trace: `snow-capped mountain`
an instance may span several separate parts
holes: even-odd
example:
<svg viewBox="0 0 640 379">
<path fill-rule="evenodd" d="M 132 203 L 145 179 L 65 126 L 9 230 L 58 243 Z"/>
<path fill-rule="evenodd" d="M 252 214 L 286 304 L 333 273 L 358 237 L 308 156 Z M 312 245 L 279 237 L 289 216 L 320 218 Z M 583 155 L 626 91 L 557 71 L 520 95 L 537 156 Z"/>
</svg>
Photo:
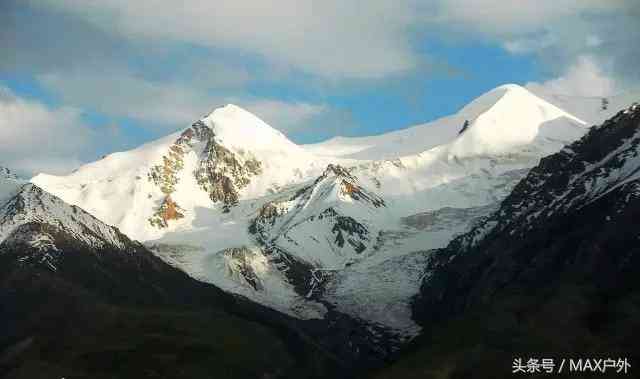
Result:
<svg viewBox="0 0 640 379">
<path fill-rule="evenodd" d="M 425 327 L 424 338 L 412 348 L 411 355 L 380 377 L 407 377 L 417 373 L 427 375 L 445 370 L 453 376 L 477 375 L 494 377 L 497 362 L 513 359 L 513 355 L 534 356 L 543 348 L 551 356 L 589 352 L 631 352 L 629 359 L 638 360 L 639 343 L 637 338 L 639 309 L 636 302 L 640 293 L 640 240 L 637 228 L 640 211 L 640 106 L 634 105 L 617 113 L 601 125 L 595 126 L 582 138 L 540 161 L 489 216 L 480 221 L 469 231 L 455 238 L 444 248 L 432 252 L 426 261 L 420 293 L 414 301 L 414 318 Z M 469 365 L 467 353 L 472 353 L 477 359 Z"/>
<path fill-rule="evenodd" d="M 214 286 L 197 281 L 161 260 L 142 245 L 100 221 L 77 206 L 70 205 L 33 184 L 21 180 L 13 175 L 0 176 L 0 322 L 0 377 L 37 378 L 44 367 L 48 376 L 62 377 L 70 372 L 83 377 L 94 376 L 97 366 L 101 374 L 109 376 L 156 377 L 181 377 L 189 366 L 188 373 L 231 372 L 241 377 L 348 377 L 352 373 L 344 368 L 356 365 L 346 347 L 339 361 L 323 345 L 345 340 L 344 331 L 337 327 L 310 325 L 222 291 Z M 226 360 L 204 359 L 193 351 L 220 352 Z M 264 348 L 269 351 L 268 360 L 264 358 Z"/>
<path fill-rule="evenodd" d="M 482 155 L 497 155 L 505 153 L 516 147 L 532 144 L 536 137 L 543 137 L 549 140 L 559 136 L 540 134 L 549 133 L 563 133 L 565 128 L 551 126 L 547 123 L 564 118 L 580 124 L 584 122 L 517 85 L 505 85 L 496 88 L 474 100 L 454 115 L 442 118 L 432 122 L 377 136 L 349 138 L 337 137 L 321 143 L 304 146 L 310 151 L 320 155 L 325 155 L 374 160 L 390 159 L 418 154 L 442 145 L 449 145 L 448 153 L 460 158 Z"/>
<path fill-rule="evenodd" d="M 115 225 L 132 238 L 147 240 L 157 238 L 169 231 L 192 226 L 197 207 L 227 211 L 241 199 L 254 198 L 277 190 L 283 186 L 300 181 L 313 173 L 321 172 L 325 164 L 250 113 L 234 105 L 228 105 L 214 111 L 184 130 L 130 151 L 110 154 L 99 161 L 84 166 L 65 178 L 42 174 L 32 178 L 33 182 L 60 196 L 63 200 L 83 207 L 109 224 Z"/>
<path fill-rule="evenodd" d="M 69 203 L 79 206 L 132 237 L 144 241 L 161 257 L 195 277 L 299 318 L 324 318 L 340 312 L 371 326 L 371 330 L 388 329 L 404 338 L 414 336 L 420 328 L 410 318 L 409 302 L 420 286 L 421 266 L 431 250 L 444 247 L 454 236 L 465 231 L 473 221 L 489 214 L 523 176 L 543 158 L 582 136 L 588 130 L 585 122 L 515 85 L 504 85 L 484 94 L 456 114 L 430 123 L 375 137 L 334 139 L 321 144 L 298 146 L 250 113 L 231 105 L 219 109 L 180 132 L 128 152 L 116 153 L 84 166 L 65 178 L 40 174 L 31 180 Z M 375 302 L 377 310 L 393 309 L 393 317 L 383 317 L 363 305 Z M 377 280 L 383 271 L 385 280 Z"/>
<path fill-rule="evenodd" d="M 432 265 L 435 269 L 442 264 L 457 268 L 456 259 L 464 259 L 471 251 L 485 249 L 492 244 L 507 245 L 518 240 L 522 241 L 510 249 L 515 249 L 536 233 L 544 234 L 548 237 L 557 236 L 548 229 L 563 218 L 572 218 L 598 204 L 602 205 L 605 209 L 598 209 L 597 219 L 584 219 L 585 223 L 598 223 L 602 226 L 619 222 L 618 218 L 632 217 L 634 208 L 640 194 L 640 106 L 635 104 L 600 125 L 592 128 L 583 138 L 567 146 L 557 153 L 542 159 L 501 203 L 499 208 L 467 232 L 453 239 L 448 246 L 435 256 Z M 561 224 L 566 228 L 572 225 Z"/>
<path fill-rule="evenodd" d="M 263 245 L 276 247 L 282 250 L 295 252 L 296 256 L 314 265 L 329 269 L 341 269 L 359 259 L 375 242 L 374 236 L 378 235 L 380 222 L 374 221 L 385 217 L 384 208 L 386 203 L 378 195 L 362 187 L 357 178 L 343 167 L 336 165 L 329 165 L 323 174 L 309 184 L 297 189 L 293 195 L 285 194 L 264 204 L 250 226 L 250 230 Z"/>
<path fill-rule="evenodd" d="M 507 228 L 510 235 L 522 237 L 542 220 L 576 212 L 610 193 L 620 190 L 630 192 L 625 201 L 630 200 L 630 196 L 635 194 L 640 180 L 640 106 L 634 104 L 629 108 L 619 112 L 613 117 L 602 124 L 591 128 L 587 135 L 553 155 L 542 159 L 539 165 L 532 169 L 524 180 L 515 187 L 513 192 L 501 205 L 499 212 L 492 215 L 482 226 L 455 240 L 463 248 L 472 248 L 487 235 L 497 233 L 504 233 Z"/>
<path fill-rule="evenodd" d="M 12 177 L 0 178 L 0 241 L 3 245 L 20 244 L 26 244 L 31 247 L 33 251 L 42 251 L 44 255 L 40 256 L 25 255 L 19 258 L 24 262 L 37 262 L 47 265 L 50 269 L 55 270 L 59 254 L 53 254 L 60 250 L 55 246 L 53 233 L 64 233 L 68 238 L 96 249 L 111 249 L 125 252 L 127 246 L 131 245 L 130 240 L 115 228 L 107 225 L 76 206 L 70 205 L 33 184 Z"/>
</svg>

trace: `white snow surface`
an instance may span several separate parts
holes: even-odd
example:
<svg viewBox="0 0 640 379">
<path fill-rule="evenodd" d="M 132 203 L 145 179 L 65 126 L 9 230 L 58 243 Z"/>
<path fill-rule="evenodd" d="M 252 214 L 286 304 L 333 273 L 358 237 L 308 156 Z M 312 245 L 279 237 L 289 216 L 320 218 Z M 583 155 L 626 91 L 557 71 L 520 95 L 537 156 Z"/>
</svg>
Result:
<svg viewBox="0 0 640 379">
<path fill-rule="evenodd" d="M 375 160 L 396 158 L 420 153 L 440 145 L 451 143 L 450 152 L 460 158 L 468 156 L 502 154 L 513 148 L 531 143 L 544 123 L 560 118 L 565 118 L 580 124 L 584 122 L 553 105 L 544 101 L 519 85 L 508 84 L 496 88 L 477 98 L 454 115 L 442 118 L 432 122 L 377 136 L 352 138 L 344 137 L 336 137 L 324 142 L 303 146 L 309 151 L 319 155 L 346 157 L 350 158 Z M 470 123 L 466 133 L 459 134 L 466 120 Z"/>
<path fill-rule="evenodd" d="M 172 198 L 183 210 L 184 218 L 170 221 L 168 228 L 156 228 L 147 222 L 164 196 L 147 178 L 150 168 L 163 162 L 162 158 L 181 133 L 176 133 L 130 151 L 111 154 L 99 161 L 83 166 L 69 176 L 36 175 L 31 181 L 70 203 L 79 206 L 133 238 L 147 242 L 159 256 L 195 277 L 300 318 L 319 318 L 325 314 L 324 306 L 297 293 L 277 266 L 264 255 L 258 242 L 247 229 L 266 203 L 275 202 L 287 212 L 270 231 L 273 242 L 316 269 L 333 271 L 335 280 L 327 284 L 326 300 L 339 310 L 360 319 L 387 327 L 406 337 L 414 336 L 419 329 L 410 318 L 409 298 L 417 292 L 419 279 L 415 265 L 403 265 L 398 262 L 421 262 L 424 255 L 415 253 L 445 246 L 454 236 L 467 230 L 470 220 L 488 213 L 491 205 L 499 202 L 540 158 L 560 150 L 563 145 L 581 137 L 587 130 L 585 122 L 516 85 L 504 85 L 484 94 L 453 115 L 425 124 L 378 136 L 353 138 L 338 137 L 319 144 L 298 146 L 250 113 L 232 105 L 217 109 L 201 121 L 215 132 L 217 142 L 237 154 L 250 154 L 263 164 L 262 174 L 250 178 L 249 184 L 240 191 L 239 203 L 224 214 L 219 203 L 213 204 L 194 177 L 199 158 L 194 151 L 186 152 Z M 373 208 L 343 196 L 335 182 L 322 182 L 305 202 L 288 202 L 291 196 L 321 175 L 329 163 L 349 167 L 359 186 L 384 200 L 386 207 Z M 351 217 L 370 229 L 370 238 L 361 254 L 335 249 L 331 225 L 323 220 L 306 221 L 328 207 L 334 207 L 340 214 Z M 245 247 L 251 252 L 249 263 L 264 287 L 257 291 L 239 276 L 237 262 L 229 261 L 225 249 Z M 402 221 L 404 217 L 425 213 L 435 213 L 436 225 L 425 229 L 408 228 Z M 478 213 L 451 211 L 446 210 L 478 209 Z M 464 133 L 459 133 L 466 120 L 470 122 Z"/>
</svg>

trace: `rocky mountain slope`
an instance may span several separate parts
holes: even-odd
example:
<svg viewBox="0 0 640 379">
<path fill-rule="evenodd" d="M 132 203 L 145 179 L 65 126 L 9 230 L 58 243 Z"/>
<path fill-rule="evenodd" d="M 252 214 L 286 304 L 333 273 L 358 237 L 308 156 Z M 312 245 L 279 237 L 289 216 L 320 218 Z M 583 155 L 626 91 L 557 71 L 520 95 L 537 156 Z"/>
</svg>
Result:
<svg viewBox="0 0 640 379">
<path fill-rule="evenodd" d="M 26 224 L 44 224 L 53 225 L 60 229 L 73 238 L 94 247 L 99 248 L 106 246 L 112 246 L 119 249 L 123 249 L 127 238 L 114 228 L 106 225 L 94 217 L 75 206 L 69 206 L 57 197 L 52 196 L 33 184 L 27 183 L 18 188 L 17 193 L 0 207 L 0 240 L 5 241 L 10 240 L 15 242 L 23 235 L 19 232 L 21 227 Z M 50 238 L 46 235 L 36 236 L 26 233 L 25 238 L 35 238 L 31 242 L 35 244 L 39 242 L 44 243 Z M 48 247 L 55 249 L 54 245 Z"/>
<path fill-rule="evenodd" d="M 181 132 L 128 152 L 114 153 L 65 177 L 38 175 L 31 181 L 148 245 L 162 259 L 186 271 L 189 275 L 300 319 L 319 320 L 329 317 L 354 320 L 373 335 L 401 341 L 415 336 L 421 328 L 410 317 L 409 298 L 419 290 L 422 266 L 430 250 L 443 247 L 458 234 L 464 232 L 474 220 L 487 215 L 540 158 L 581 137 L 587 130 L 586 123 L 516 85 L 505 85 L 488 92 L 451 117 L 390 134 L 362 139 L 343 139 L 312 146 L 298 146 L 248 112 L 234 106 L 221 107 Z M 394 310 L 380 313 L 365 305 L 374 303 L 376 310 Z M 377 280 L 384 271 L 384 280 Z"/>
<path fill-rule="evenodd" d="M 636 228 L 640 215 L 640 106 L 634 104 L 600 125 L 592 128 L 586 136 L 540 162 L 513 190 L 496 211 L 469 231 L 456 238 L 447 247 L 430 254 L 420 294 L 414 304 L 414 317 L 425 327 L 424 332 L 411 351 L 391 369 L 381 373 L 380 377 L 455 377 L 478 376 L 510 377 L 513 357 L 536 358 L 544 356 L 558 359 L 573 357 L 621 357 L 637 362 L 640 303 L 640 237 Z M 476 358 L 468 360 L 469 352 Z"/>
<path fill-rule="evenodd" d="M 340 359 L 316 342 L 319 338 L 309 336 L 317 333 L 325 338 L 332 335 L 324 325 L 307 325 L 193 279 L 162 261 L 141 245 L 77 207 L 69 205 L 34 185 L 7 176 L 0 179 L 3 188 L 0 210 L 0 376 L 10 378 L 90 377 L 95 378 L 195 378 L 216 371 L 216 377 L 241 378 L 268 377 L 318 377 L 351 375 L 352 363 L 344 356 Z"/>
<path fill-rule="evenodd" d="M 250 226 L 250 231 L 262 245 L 275 247 L 281 250 L 292 251 L 306 262 L 329 269 L 339 269 L 349 265 L 363 256 L 365 251 L 371 248 L 379 231 L 373 221 L 377 213 L 386 206 L 384 200 L 377 195 L 360 186 L 357 178 L 341 166 L 329 165 L 323 174 L 309 184 L 297 190 L 293 195 L 276 198 L 264 204 Z"/>
</svg>

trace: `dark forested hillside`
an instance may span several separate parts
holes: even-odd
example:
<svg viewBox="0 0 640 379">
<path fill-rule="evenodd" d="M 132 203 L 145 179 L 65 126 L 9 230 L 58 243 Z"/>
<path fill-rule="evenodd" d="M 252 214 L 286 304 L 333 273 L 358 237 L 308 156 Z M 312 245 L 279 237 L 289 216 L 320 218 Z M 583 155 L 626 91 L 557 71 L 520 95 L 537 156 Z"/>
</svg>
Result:
<svg viewBox="0 0 640 379">
<path fill-rule="evenodd" d="M 2 207 L 0 218 L 0 230 L 7 234 L 0 245 L 0 377 L 33 379 L 42 378 L 209 378 L 214 371 L 216 378 L 337 377 L 345 373 L 335 358 L 300 331 L 295 321 L 279 313 L 225 293 L 211 285 L 199 282 L 163 262 L 140 244 L 130 240 L 114 228 L 106 226 L 77 207 L 72 207 L 34 186 L 27 184 Z"/>
</svg>

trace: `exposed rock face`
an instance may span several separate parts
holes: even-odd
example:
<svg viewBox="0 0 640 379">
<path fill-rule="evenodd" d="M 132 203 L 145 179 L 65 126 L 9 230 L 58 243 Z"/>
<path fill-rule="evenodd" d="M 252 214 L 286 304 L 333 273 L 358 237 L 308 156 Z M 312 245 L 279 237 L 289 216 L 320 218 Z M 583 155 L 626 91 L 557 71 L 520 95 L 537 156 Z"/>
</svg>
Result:
<svg viewBox="0 0 640 379">
<path fill-rule="evenodd" d="M 161 190 L 164 194 L 169 195 L 175 191 L 175 186 L 178 182 L 178 172 L 183 169 L 183 160 L 185 152 L 185 147 L 177 142 L 169 148 L 169 152 L 163 158 L 163 164 L 154 166 L 151 169 L 148 175 L 149 180 L 154 182 Z"/>
<path fill-rule="evenodd" d="M 184 217 L 183 210 L 172 200 L 169 194 L 163 201 L 158 209 L 154 215 L 149 220 L 150 224 L 159 227 L 167 227 L 170 220 L 175 220 L 180 219 Z"/>
<path fill-rule="evenodd" d="M 334 227 L 331 230 L 335 237 L 334 241 L 338 247 L 343 248 L 346 241 L 353 247 L 356 253 L 362 253 L 366 248 L 363 242 L 363 240 L 369 241 L 369 231 L 366 226 L 356 220 L 352 217 L 339 215 L 333 208 L 327 208 L 317 217 L 320 219 L 327 217 L 335 219 Z"/>
<path fill-rule="evenodd" d="M 207 192 L 212 202 L 216 203 L 221 202 L 226 210 L 238 202 L 239 191 L 250 183 L 251 177 L 262 173 L 262 164 L 249 153 L 242 151 L 235 153 L 225 147 L 217 141 L 214 131 L 201 121 L 197 121 L 189 128 L 183 132 L 169 148 L 167 153 L 163 158 L 163 163 L 152 167 L 148 175 L 148 179 L 158 186 L 166 196 L 155 213 L 148 221 L 153 225 L 160 228 L 167 227 L 170 220 L 175 220 L 183 217 L 182 209 L 170 196 L 174 191 L 184 168 L 185 155 L 191 152 L 195 152 L 198 158 L 198 166 L 194 173 L 185 173 L 194 175 L 201 188 Z"/>
<path fill-rule="evenodd" d="M 208 140 L 205 148 L 201 156 L 199 168 L 195 173 L 196 178 L 201 187 L 209 194 L 210 199 L 214 202 L 222 202 L 227 208 L 238 203 L 238 191 L 248 185 L 252 176 L 258 175 L 262 173 L 261 163 L 247 153 L 235 154 L 220 144 L 216 142 L 212 135 Z"/>
<path fill-rule="evenodd" d="M 459 131 L 458 133 L 459 135 L 463 133 L 467 130 L 470 125 L 469 121 L 467 120 L 466 119 L 462 127 Z"/>
<path fill-rule="evenodd" d="M 334 175 L 340 186 L 340 193 L 345 196 L 357 201 L 359 200 L 363 200 L 376 207 L 381 207 L 385 206 L 384 200 L 380 197 L 363 189 L 358 183 L 358 178 L 354 175 L 346 168 L 342 166 L 334 164 L 329 164 L 324 172 L 314 183 L 315 186 L 322 181 Z"/>
<path fill-rule="evenodd" d="M 204 129 L 195 124 L 181 134 L 174 144 L 169 147 L 169 152 L 162 158 L 164 164 L 153 166 L 148 174 L 148 179 L 154 183 L 166 196 L 162 201 L 152 217 L 148 219 L 150 224 L 159 228 L 167 227 L 169 221 L 178 219 L 184 216 L 180 211 L 181 207 L 172 200 L 170 195 L 175 191 L 175 187 L 178 182 L 180 172 L 184 167 L 184 155 L 193 148 L 194 139 L 207 138 L 209 129 L 205 126 Z"/>
<path fill-rule="evenodd" d="M 247 247 L 239 247 L 237 248 L 230 248 L 223 251 L 222 253 L 225 257 L 227 273 L 226 274 L 236 280 L 243 281 L 250 285 L 253 289 L 258 291 L 263 289 L 262 283 L 257 271 L 266 269 L 267 263 L 266 257 L 259 252 L 253 251 Z"/>
</svg>

